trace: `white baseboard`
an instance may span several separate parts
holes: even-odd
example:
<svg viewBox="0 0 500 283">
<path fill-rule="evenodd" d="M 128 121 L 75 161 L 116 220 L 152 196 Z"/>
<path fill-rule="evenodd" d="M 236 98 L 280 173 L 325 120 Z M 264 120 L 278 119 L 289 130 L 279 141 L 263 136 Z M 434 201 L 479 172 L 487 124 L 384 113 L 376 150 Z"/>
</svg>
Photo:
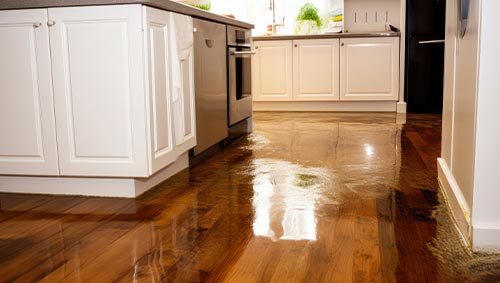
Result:
<svg viewBox="0 0 500 283">
<path fill-rule="evenodd" d="M 473 225 L 473 233 L 472 237 L 473 241 L 473 250 L 475 251 L 496 252 L 500 252 L 500 227 L 488 226 L 477 225 Z"/>
<path fill-rule="evenodd" d="M 253 101 L 253 111 L 323 111 L 346 112 L 396 112 L 396 101 Z"/>
<path fill-rule="evenodd" d="M 462 193 L 446 162 L 443 158 L 438 158 L 438 180 L 442 191 L 445 197 L 447 204 L 451 211 L 457 227 L 466 245 L 471 246 L 472 242 L 472 237 L 471 214 L 469 206 L 465 200 L 465 198 Z"/>
<path fill-rule="evenodd" d="M 407 106 L 406 102 L 398 102 L 396 106 L 397 110 L 395 111 L 398 113 L 406 113 L 407 111 Z"/>
<path fill-rule="evenodd" d="M 187 151 L 179 157 L 174 163 L 162 169 L 148 178 L 118 178 L 56 177 L 30 176 L 0 176 L 0 192 L 39 194 L 70 195 L 109 197 L 134 198 L 182 170 L 189 166 Z"/>
</svg>

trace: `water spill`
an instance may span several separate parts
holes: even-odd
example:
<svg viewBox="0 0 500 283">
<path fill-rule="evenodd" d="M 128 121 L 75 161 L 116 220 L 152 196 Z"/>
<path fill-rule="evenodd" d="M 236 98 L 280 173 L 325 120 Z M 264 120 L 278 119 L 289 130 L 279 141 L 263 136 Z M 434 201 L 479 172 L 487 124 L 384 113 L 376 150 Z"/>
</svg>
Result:
<svg viewBox="0 0 500 283">
<path fill-rule="evenodd" d="M 439 194 L 439 202 L 442 203 L 435 208 L 433 215 L 437 223 L 437 229 L 436 236 L 430 244 L 429 242 L 429 248 L 438 260 L 438 265 L 443 276 L 442 281 L 445 282 L 500 282 L 500 254 L 496 253 L 480 252 L 473 252 L 465 247 L 458 233 L 449 211 L 444 204 L 443 194 Z"/>
<path fill-rule="evenodd" d="M 440 194 L 435 175 L 435 159 L 439 153 L 439 120 L 434 116 L 410 116 L 406 126 L 397 125 L 394 113 L 257 113 L 254 117 L 254 133 L 225 148 L 204 162 L 181 172 L 134 201 L 50 197 L 50 199 L 31 197 L 26 199 L 0 194 L 0 274 L 3 281 L 33 282 L 41 279 L 46 282 L 279 282 L 500 282 L 500 258 L 498 254 L 472 253 L 463 246 Z"/>
<path fill-rule="evenodd" d="M 317 212 L 321 210 L 323 204 L 334 205 L 338 203 L 335 198 L 333 189 L 335 185 L 333 176 L 329 171 L 323 168 L 305 167 L 287 161 L 268 159 L 254 159 L 251 166 L 251 173 L 254 177 L 253 182 L 254 195 L 252 201 L 255 214 L 253 229 L 255 235 L 270 238 L 274 241 L 283 240 L 316 240 L 317 236 L 316 230 Z"/>
</svg>

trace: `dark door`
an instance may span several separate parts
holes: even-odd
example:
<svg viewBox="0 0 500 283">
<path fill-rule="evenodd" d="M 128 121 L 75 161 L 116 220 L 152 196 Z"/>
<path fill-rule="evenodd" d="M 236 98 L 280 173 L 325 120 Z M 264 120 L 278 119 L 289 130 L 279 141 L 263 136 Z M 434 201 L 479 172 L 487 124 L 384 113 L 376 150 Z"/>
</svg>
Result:
<svg viewBox="0 0 500 283">
<path fill-rule="evenodd" d="M 406 74 L 405 82 L 407 107 L 408 112 L 419 113 L 442 113 L 443 95 L 444 58 L 444 43 L 440 41 L 443 38 L 430 36 L 410 36 L 407 37 L 406 64 Z"/>
<path fill-rule="evenodd" d="M 408 112 L 419 113 L 441 113 L 443 101 L 444 51 L 444 36 L 445 26 L 446 4 L 446 0 L 407 0 L 406 13 L 407 29 L 406 33 L 405 86 L 405 97 Z"/>
</svg>

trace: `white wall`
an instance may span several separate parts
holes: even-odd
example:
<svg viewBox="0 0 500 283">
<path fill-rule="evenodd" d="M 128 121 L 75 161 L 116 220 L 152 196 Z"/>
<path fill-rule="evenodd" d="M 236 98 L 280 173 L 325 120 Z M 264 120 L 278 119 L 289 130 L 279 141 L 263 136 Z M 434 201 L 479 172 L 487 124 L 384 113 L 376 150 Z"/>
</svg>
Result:
<svg viewBox="0 0 500 283">
<path fill-rule="evenodd" d="M 401 15 L 400 0 L 345 0 L 344 4 L 345 12 L 344 25 L 346 30 L 350 32 L 365 31 L 386 31 L 386 24 L 391 24 L 399 28 L 403 27 L 400 21 Z"/>
<path fill-rule="evenodd" d="M 267 26 L 272 24 L 272 10 L 269 9 L 271 0 L 242 0 L 238 1 L 232 0 L 211 0 L 212 6 L 212 12 L 219 14 L 234 14 L 236 18 L 245 21 L 255 24 L 253 35 L 261 35 L 266 33 Z M 295 18 L 301 6 L 306 3 L 309 2 L 313 3 L 320 11 L 320 15 L 325 14 L 334 7 L 341 5 L 342 0 L 274 0 L 276 9 L 275 13 L 276 21 L 280 22 L 283 17 L 285 18 L 285 28 L 278 27 L 278 33 L 285 34 L 293 34 Z"/>
<path fill-rule="evenodd" d="M 476 141 L 475 164 L 472 219 L 473 227 L 473 245 L 479 248 L 493 246 L 500 247 L 500 144 L 500 78 L 498 69 L 500 65 L 500 41 L 498 29 L 500 25 L 500 0 L 482 0 L 480 38 L 479 42 L 480 48 L 480 62 L 479 66 L 476 127 Z"/>
<path fill-rule="evenodd" d="M 500 121 L 500 112 L 494 108 L 500 104 L 500 81 L 495 70 L 500 64 L 500 57 L 497 53 L 500 48 L 500 41 L 496 29 L 500 24 L 498 13 L 500 9 L 500 2 L 496 0 L 484 0 L 470 1 L 469 21 L 466 35 L 462 38 L 458 37 L 456 16 L 458 12 L 456 0 L 447 0 L 447 17 L 445 59 L 444 101 L 442 143 L 442 156 L 439 160 L 439 179 L 464 238 L 470 242 L 475 249 L 495 248 L 500 250 L 500 207 L 497 203 L 500 198 L 500 177 L 498 173 L 500 167 L 494 162 L 500 159 L 500 151 L 496 145 L 500 143 L 500 132 L 498 128 Z"/>
</svg>

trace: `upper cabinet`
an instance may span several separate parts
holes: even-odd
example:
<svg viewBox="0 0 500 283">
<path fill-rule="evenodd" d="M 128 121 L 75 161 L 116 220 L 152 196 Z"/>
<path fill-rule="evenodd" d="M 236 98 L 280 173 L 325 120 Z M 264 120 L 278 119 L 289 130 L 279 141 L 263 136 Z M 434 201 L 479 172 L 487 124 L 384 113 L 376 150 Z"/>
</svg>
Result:
<svg viewBox="0 0 500 283">
<path fill-rule="evenodd" d="M 0 69 L 0 174 L 127 177 L 147 177 L 175 161 L 182 154 L 195 145 L 193 70 L 192 42 L 185 45 L 186 56 L 172 60 L 172 13 L 138 5 L 118 5 L 39 9 L 0 12 L 0 57 L 3 63 Z M 193 20 L 183 15 L 183 21 L 180 25 L 192 32 L 186 24 Z M 176 91 L 172 82 L 175 73 Z"/>
<path fill-rule="evenodd" d="M 338 100 L 339 96 L 339 39 L 335 38 L 332 39 L 293 40 L 293 100 Z"/>
<path fill-rule="evenodd" d="M 33 9 L 35 10 L 0 11 L 0 145 L 0 173 L 9 174 L 16 174 L 22 171 L 32 175 L 59 175 L 58 165 L 51 70 L 48 29 L 47 24 L 47 11 L 43 9 Z"/>
<path fill-rule="evenodd" d="M 340 56 L 340 100 L 397 100 L 399 96 L 399 38 L 395 37 L 385 37 L 381 38 L 349 38 L 341 39 Z"/>
</svg>

